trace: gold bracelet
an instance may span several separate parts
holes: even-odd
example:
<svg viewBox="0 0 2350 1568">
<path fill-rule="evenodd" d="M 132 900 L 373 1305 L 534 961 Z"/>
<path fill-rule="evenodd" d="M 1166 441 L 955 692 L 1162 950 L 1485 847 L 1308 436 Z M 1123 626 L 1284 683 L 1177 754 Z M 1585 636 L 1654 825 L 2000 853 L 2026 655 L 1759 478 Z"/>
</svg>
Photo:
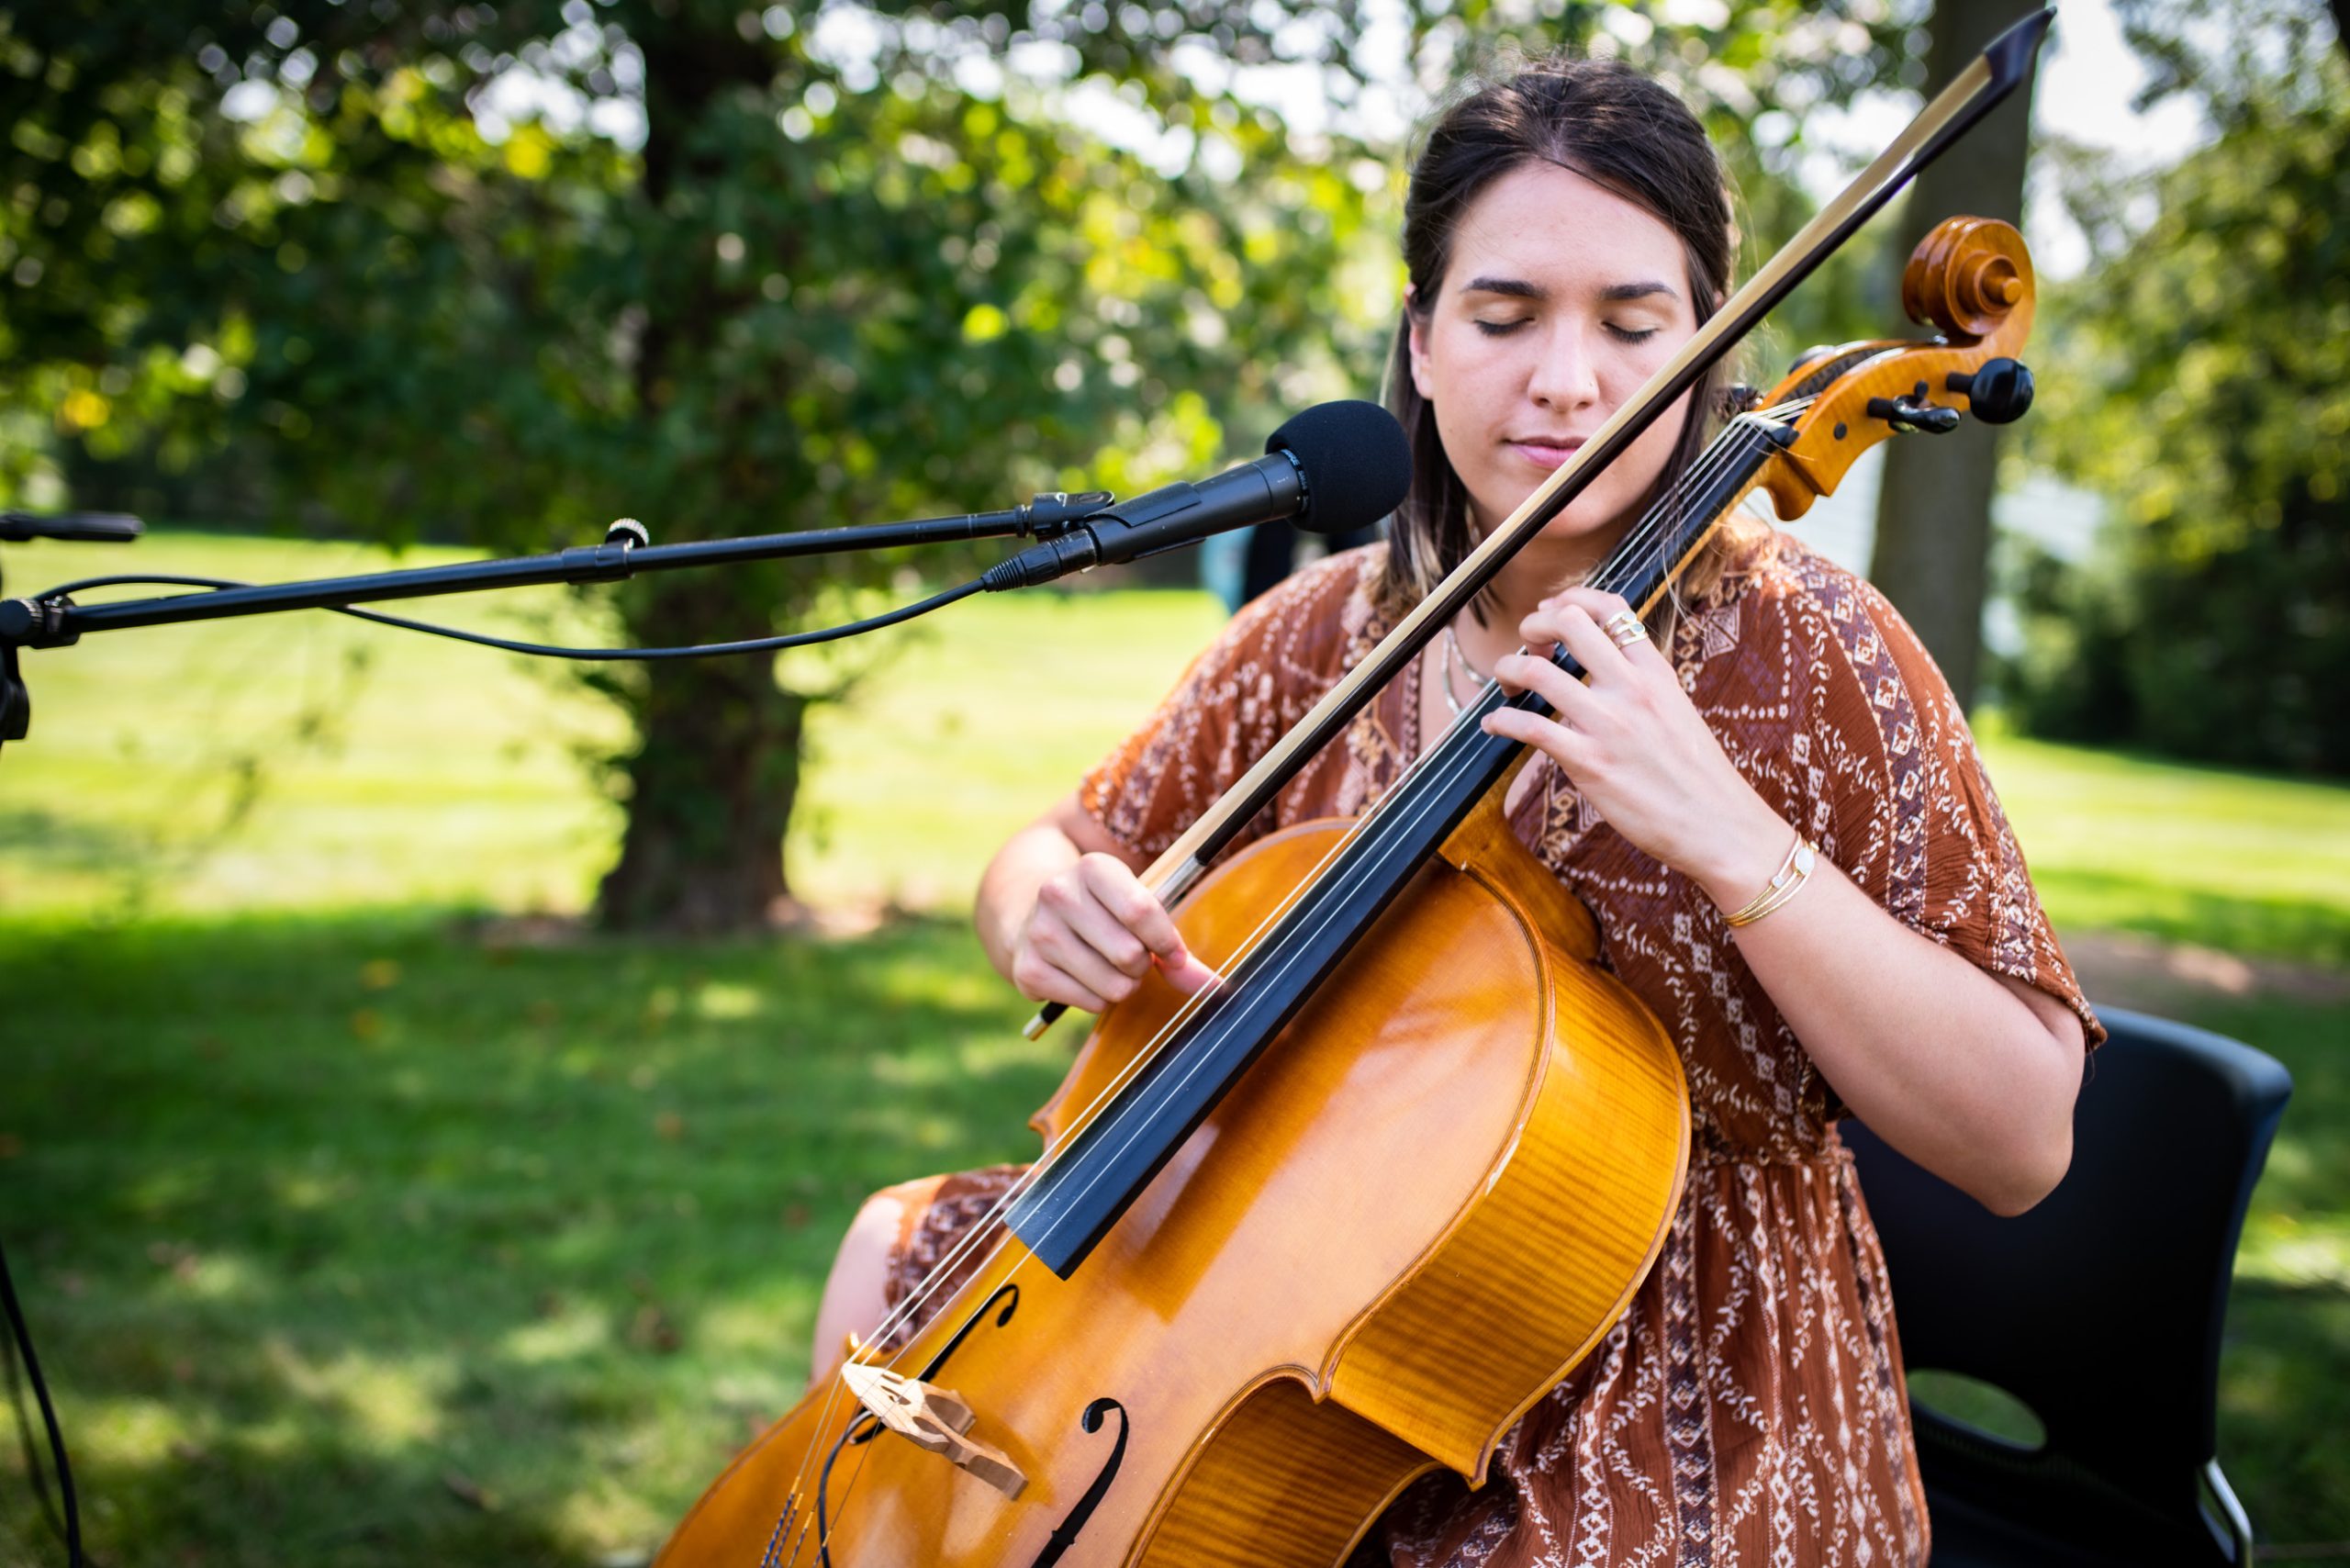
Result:
<svg viewBox="0 0 2350 1568">
<path fill-rule="evenodd" d="M 1790 902 L 1807 881 L 1815 868 L 1817 847 L 1799 834 L 1766 888 L 1746 905 L 1725 915 L 1726 924 L 1734 928 L 1754 924 Z"/>
<path fill-rule="evenodd" d="M 1757 909 L 1783 886 L 1791 873 L 1796 854 L 1805 842 L 1799 833 L 1762 891 L 1735 913 L 1726 913 L 1726 919 L 1732 924 L 1742 924 L 1753 915 Z"/>
</svg>

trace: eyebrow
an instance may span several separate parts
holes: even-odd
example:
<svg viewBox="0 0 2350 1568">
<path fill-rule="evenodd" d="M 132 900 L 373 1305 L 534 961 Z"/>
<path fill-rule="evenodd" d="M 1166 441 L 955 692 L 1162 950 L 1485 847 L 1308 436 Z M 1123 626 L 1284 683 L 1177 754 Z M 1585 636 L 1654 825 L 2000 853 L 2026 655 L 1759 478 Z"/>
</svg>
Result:
<svg viewBox="0 0 2350 1568">
<path fill-rule="evenodd" d="M 1484 293 L 1539 301 L 1550 298 L 1549 290 L 1530 282 L 1506 277 L 1479 276 L 1462 286 L 1462 293 Z M 1652 280 L 1609 285 L 1599 291 L 1599 299 L 1607 303 L 1625 302 L 1656 296 L 1677 297 L 1677 292 L 1665 283 Z"/>
</svg>

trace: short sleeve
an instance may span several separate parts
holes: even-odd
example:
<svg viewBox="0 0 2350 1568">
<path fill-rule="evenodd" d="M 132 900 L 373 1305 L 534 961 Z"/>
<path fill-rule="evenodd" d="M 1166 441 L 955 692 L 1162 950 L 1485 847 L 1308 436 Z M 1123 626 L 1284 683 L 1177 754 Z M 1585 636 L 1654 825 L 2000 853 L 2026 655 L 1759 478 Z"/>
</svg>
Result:
<svg viewBox="0 0 2350 1568">
<path fill-rule="evenodd" d="M 2082 1020 L 2090 1048 L 2104 1037 L 2041 905 L 2021 850 L 1993 788 L 1956 698 L 1917 635 L 1881 593 L 1859 578 L 1815 564 L 1796 590 L 1776 597 L 1792 676 L 1785 763 L 1802 827 L 1850 879 L 1904 923 L 1988 970 L 2032 985 L 2063 1002 Z"/>
<path fill-rule="evenodd" d="M 1147 859 L 1163 852 L 1303 716 L 1343 673 L 1348 650 L 1346 609 L 1365 574 L 1364 552 L 1352 552 L 1316 562 L 1243 608 L 1191 666 L 1148 719 L 1086 775 L 1080 786 L 1080 803 L 1121 846 Z M 1274 825 L 1271 809 L 1234 842 L 1237 848 Z"/>
</svg>

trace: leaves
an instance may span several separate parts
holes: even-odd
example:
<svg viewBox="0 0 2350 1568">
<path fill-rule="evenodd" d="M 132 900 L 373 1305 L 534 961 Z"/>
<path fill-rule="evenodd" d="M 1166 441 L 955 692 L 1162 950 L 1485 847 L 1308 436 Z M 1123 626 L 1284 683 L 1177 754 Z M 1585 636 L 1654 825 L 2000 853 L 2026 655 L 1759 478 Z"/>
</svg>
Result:
<svg viewBox="0 0 2350 1568">
<path fill-rule="evenodd" d="M 2031 603 L 2049 624 L 2041 629 L 2040 668 L 2019 671 L 2022 699 L 2057 732 L 2080 734 L 2084 724 L 2188 755 L 2275 766 L 2350 770 L 2350 750 L 2334 718 L 2350 650 L 2350 65 L 2337 48 L 2278 56 L 2266 46 L 2305 37 L 2311 14 L 2286 28 L 2266 0 L 2241 0 L 2232 22 L 2242 46 L 2197 79 L 2216 140 L 2157 178 L 2136 185 L 2075 186 L 2070 195 L 2106 254 L 2102 267 L 2054 293 L 2051 316 L 2061 376 L 2043 377 L 2042 413 L 2030 426 L 2032 449 L 2113 501 L 2119 524 L 2099 578 L 2076 583 L 2043 568 Z M 2202 22 L 2142 4 L 2129 13 L 2142 33 L 2159 20 L 2191 39 Z"/>
<path fill-rule="evenodd" d="M 92 505 L 141 486 L 255 509 L 280 526 L 333 525 L 390 541 L 457 537 L 509 552 L 587 543 L 616 514 L 643 518 L 658 543 L 996 508 L 1051 487 L 1136 490 L 1253 452 L 1258 435 L 1305 403 L 1375 394 L 1397 292 L 1395 104 L 1487 48 L 1584 40 L 1673 79 L 1729 145 L 1767 239 L 1798 223 L 1799 109 L 1897 78 L 1915 17 L 1881 1 L 1545 6 L 1519 14 L 1417 4 L 1403 15 L 1238 0 L 1020 7 L 721 6 L 699 0 L 386 6 L 52 0 L 0 11 L 0 349 L 22 372 L 0 402 L 39 417 Z M 745 859 L 789 811 L 800 702 L 836 696 L 867 652 L 759 677 L 797 683 L 788 697 L 702 669 L 599 671 L 584 678 L 630 710 L 643 736 L 615 779 L 639 825 L 682 849 L 679 889 Z M 934 550 L 734 566 L 716 591 L 649 577 L 611 590 L 628 633 L 644 642 L 751 637 L 845 618 L 975 560 Z M 42 454 L 14 442 L 0 484 L 23 484 Z M 1307 95 L 1328 100 L 1319 127 L 1281 115 Z M 710 745 L 730 723 L 764 738 Z"/>
</svg>

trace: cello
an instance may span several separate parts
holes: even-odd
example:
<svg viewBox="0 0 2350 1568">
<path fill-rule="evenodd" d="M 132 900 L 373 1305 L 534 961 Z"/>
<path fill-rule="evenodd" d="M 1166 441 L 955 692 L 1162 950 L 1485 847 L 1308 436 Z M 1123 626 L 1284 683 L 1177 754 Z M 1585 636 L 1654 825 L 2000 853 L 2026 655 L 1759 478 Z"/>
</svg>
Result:
<svg viewBox="0 0 2350 1568">
<path fill-rule="evenodd" d="M 1047 1153 L 1008 1201 L 1002 1237 L 974 1236 L 970 1277 L 900 1350 L 877 1333 L 841 1372 L 744 1452 L 681 1525 L 664 1562 L 1336 1562 L 1408 1480 L 1441 1463 L 1478 1481 L 1499 1436 L 1570 1370 L 1622 1311 L 1673 1214 L 1688 1151 L 1685 1102 L 1671 1042 L 1635 1001 L 1598 970 L 1592 921 L 1501 823 L 1499 789 L 1519 755 L 1477 722 L 1505 697 L 1492 689 L 1363 819 L 1275 833 L 1200 879 L 1176 914 L 1190 946 L 1226 977 L 1191 1000 L 1151 986 L 1107 1014 L 1040 1123 Z M 1603 580 L 1648 612 L 1730 503 L 1759 487 L 1796 512 L 1874 439 L 1956 418 L 1928 389 L 1992 406 L 2003 358 L 2029 326 L 2030 266 L 2009 231 L 1967 220 L 1964 233 L 1940 231 L 1940 266 L 1913 265 L 1912 302 L 1942 306 L 1945 342 L 1851 345 L 1801 364 L 1769 408 L 1740 415 L 1611 555 Z M 1478 553 L 1523 540 L 1572 476 L 1565 468 Z M 1474 592 L 1475 557 L 1431 600 Z M 1723 314 L 1753 307 L 1753 284 Z"/>
</svg>

